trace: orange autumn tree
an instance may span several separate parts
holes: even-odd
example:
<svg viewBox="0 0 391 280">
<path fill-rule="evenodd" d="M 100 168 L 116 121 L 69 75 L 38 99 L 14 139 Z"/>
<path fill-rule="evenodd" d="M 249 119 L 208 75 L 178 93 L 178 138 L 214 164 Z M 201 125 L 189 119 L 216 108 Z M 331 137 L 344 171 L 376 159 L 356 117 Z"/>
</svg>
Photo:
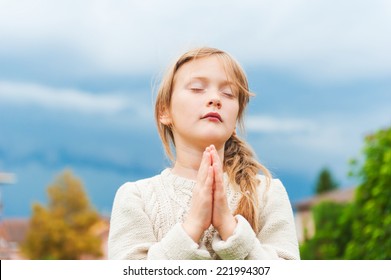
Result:
<svg viewBox="0 0 391 280">
<path fill-rule="evenodd" d="M 47 189 L 49 200 L 47 207 L 37 203 L 33 205 L 33 213 L 30 222 L 30 227 L 25 240 L 21 248 L 26 257 L 30 259 L 57 259 L 68 260 L 79 259 L 83 257 L 93 258 L 101 256 L 101 240 L 92 233 L 93 226 L 97 224 L 100 219 L 98 214 L 91 205 L 80 180 L 73 176 L 72 171 L 64 171 Z"/>
</svg>

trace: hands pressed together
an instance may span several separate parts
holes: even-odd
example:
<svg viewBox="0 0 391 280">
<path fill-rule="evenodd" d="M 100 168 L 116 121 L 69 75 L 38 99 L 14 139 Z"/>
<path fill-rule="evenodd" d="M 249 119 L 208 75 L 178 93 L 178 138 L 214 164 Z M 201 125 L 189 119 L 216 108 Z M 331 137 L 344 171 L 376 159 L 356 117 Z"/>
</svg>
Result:
<svg viewBox="0 0 391 280">
<path fill-rule="evenodd" d="M 196 243 L 198 243 L 204 231 L 212 225 L 219 233 L 222 239 L 225 240 L 232 235 L 237 223 L 235 218 L 230 211 L 228 204 L 223 181 L 223 169 L 222 164 L 215 147 L 212 145 L 205 149 L 202 158 L 197 177 L 197 182 L 193 192 L 190 210 L 186 219 L 183 224 L 183 228 Z"/>
</svg>

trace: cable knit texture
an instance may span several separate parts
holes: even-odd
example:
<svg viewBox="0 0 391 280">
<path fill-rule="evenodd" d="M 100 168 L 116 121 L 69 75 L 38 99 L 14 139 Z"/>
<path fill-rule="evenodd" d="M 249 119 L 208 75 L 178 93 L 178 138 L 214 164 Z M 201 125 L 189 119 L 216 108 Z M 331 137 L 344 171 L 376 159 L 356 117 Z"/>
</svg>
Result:
<svg viewBox="0 0 391 280">
<path fill-rule="evenodd" d="M 260 232 L 256 235 L 247 220 L 240 215 L 236 215 L 237 225 L 232 235 L 224 242 L 212 226 L 206 230 L 199 244 L 195 243 L 183 229 L 182 224 L 189 210 L 193 188 L 197 182 L 171 174 L 171 169 L 165 169 L 162 173 L 154 177 L 122 185 L 116 193 L 112 211 L 108 246 L 110 259 L 300 259 L 298 245 L 291 206 L 285 189 L 280 181 L 276 179 L 272 180 L 270 188 L 266 191 L 265 176 L 258 175 L 261 182 L 258 191 L 260 206 L 259 216 Z M 230 208 L 233 213 L 240 199 L 241 195 L 230 186 L 227 175 L 224 173 L 224 183 Z"/>
</svg>

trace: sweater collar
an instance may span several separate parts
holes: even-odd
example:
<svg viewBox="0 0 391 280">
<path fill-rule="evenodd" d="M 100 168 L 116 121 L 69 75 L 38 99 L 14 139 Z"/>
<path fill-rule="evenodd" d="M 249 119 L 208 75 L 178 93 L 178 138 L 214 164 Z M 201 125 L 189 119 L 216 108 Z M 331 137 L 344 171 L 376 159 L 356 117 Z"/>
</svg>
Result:
<svg viewBox="0 0 391 280">
<path fill-rule="evenodd" d="M 192 189 L 195 186 L 196 182 L 197 181 L 193 180 L 183 177 L 173 174 L 171 168 L 165 168 L 161 173 L 161 175 L 164 181 L 173 186 L 179 186 L 188 187 Z"/>
<path fill-rule="evenodd" d="M 183 177 L 173 174 L 171 168 L 165 168 L 161 173 L 162 178 L 168 183 L 174 186 L 181 186 L 188 187 L 192 189 L 196 184 L 196 181 Z M 223 178 L 224 186 L 228 187 L 227 186 L 229 185 L 229 181 L 228 176 L 225 172 L 223 175 Z"/>
</svg>

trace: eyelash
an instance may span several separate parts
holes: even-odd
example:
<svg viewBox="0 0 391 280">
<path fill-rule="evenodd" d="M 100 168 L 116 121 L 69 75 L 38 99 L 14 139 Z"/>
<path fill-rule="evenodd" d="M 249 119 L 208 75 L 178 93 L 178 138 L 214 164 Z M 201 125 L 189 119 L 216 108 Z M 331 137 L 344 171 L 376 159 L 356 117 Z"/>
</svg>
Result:
<svg viewBox="0 0 391 280">
<path fill-rule="evenodd" d="M 204 91 L 204 88 L 197 88 L 193 87 L 189 89 L 193 92 L 199 93 Z"/>
<path fill-rule="evenodd" d="M 233 97 L 235 95 L 231 92 L 226 92 L 222 91 L 222 92 L 224 95 Z"/>
<path fill-rule="evenodd" d="M 190 90 L 195 93 L 201 93 L 205 91 L 205 88 L 201 87 L 190 87 Z M 229 98 L 233 98 L 237 96 L 232 92 L 219 91 L 223 94 L 223 95 Z"/>
</svg>

